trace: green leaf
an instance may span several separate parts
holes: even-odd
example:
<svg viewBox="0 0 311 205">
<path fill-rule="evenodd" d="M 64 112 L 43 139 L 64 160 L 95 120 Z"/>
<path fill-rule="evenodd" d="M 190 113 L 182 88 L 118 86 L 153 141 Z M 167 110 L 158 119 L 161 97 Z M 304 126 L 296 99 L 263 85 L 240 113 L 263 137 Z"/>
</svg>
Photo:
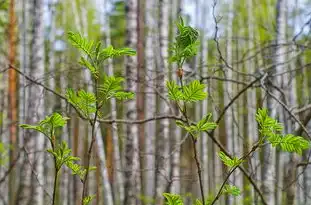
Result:
<svg viewBox="0 0 311 205">
<path fill-rule="evenodd" d="M 119 100 L 123 100 L 132 99 L 134 98 L 134 93 L 132 92 L 127 92 L 119 91 L 115 93 L 114 97 Z"/>
<path fill-rule="evenodd" d="M 184 98 L 184 96 L 182 92 L 180 87 L 177 85 L 175 81 L 167 81 L 166 84 L 167 90 L 168 88 L 168 93 L 169 99 L 176 101 L 183 100 Z"/>
<path fill-rule="evenodd" d="M 203 205 L 203 203 L 198 199 L 196 199 L 194 205 Z"/>
<path fill-rule="evenodd" d="M 58 113 L 53 113 L 52 115 L 46 116 L 46 118 L 38 123 L 37 125 L 22 124 L 19 126 L 25 129 L 32 129 L 42 133 L 46 136 L 51 139 L 53 137 L 55 133 L 55 129 L 61 127 L 62 127 L 68 122 L 66 121 L 70 118 L 64 117 Z"/>
<path fill-rule="evenodd" d="M 188 84 L 189 85 L 184 86 L 184 100 L 187 102 L 195 102 L 200 100 L 204 100 L 207 96 L 207 94 L 208 93 L 204 92 L 205 86 L 205 84 L 201 84 L 200 81 L 196 80 L 193 81 Z"/>
<path fill-rule="evenodd" d="M 238 187 L 231 185 L 226 184 L 224 187 L 223 192 L 221 193 L 226 194 L 228 194 L 234 196 L 239 196 L 241 193 L 240 189 Z"/>
<path fill-rule="evenodd" d="M 268 110 L 264 108 L 262 109 L 258 109 L 256 116 L 256 121 L 258 122 L 259 128 L 259 132 L 260 132 L 262 136 L 268 136 L 282 132 L 283 128 L 282 124 L 280 123 L 276 120 L 272 118 L 268 115 Z"/>
<path fill-rule="evenodd" d="M 102 49 L 99 53 L 99 59 L 102 60 L 106 60 L 106 59 L 115 57 L 127 55 L 128 56 L 132 56 L 136 55 L 136 51 L 130 48 L 128 48 L 114 49 L 111 45 L 106 48 Z"/>
<path fill-rule="evenodd" d="M 70 103 L 78 109 L 84 117 L 89 118 L 91 114 L 95 113 L 96 111 L 96 99 L 94 93 L 87 92 L 83 90 L 79 90 L 77 93 L 72 89 L 67 89 L 66 93 L 66 97 L 69 103 Z"/>
<path fill-rule="evenodd" d="M 94 199 L 96 195 L 90 195 L 92 196 L 87 196 L 83 198 L 83 205 L 87 205 L 91 203 L 90 202 Z"/>
<path fill-rule="evenodd" d="M 98 78 L 99 77 L 99 73 L 97 69 L 92 65 L 92 63 L 87 60 L 83 57 L 81 57 L 79 63 L 81 65 L 85 67 L 90 70 L 90 71 L 95 78 Z"/>
<path fill-rule="evenodd" d="M 105 74 L 103 84 L 99 86 L 98 90 L 99 92 L 99 101 L 105 102 L 114 97 L 120 100 L 132 99 L 134 97 L 134 93 L 130 92 L 125 92 L 122 87 L 121 84 L 124 80 L 125 79 L 121 77 L 107 76 Z"/>
<path fill-rule="evenodd" d="M 213 122 L 210 122 L 212 115 L 210 114 L 208 114 L 200 120 L 196 125 L 198 131 L 207 131 L 215 129 L 217 126 L 217 124 Z"/>
<path fill-rule="evenodd" d="M 274 147 L 279 146 L 282 151 L 290 152 L 294 152 L 301 155 L 303 151 L 309 149 L 310 147 L 310 143 L 302 137 L 301 136 L 297 136 L 290 134 L 288 134 L 284 136 L 278 135 L 272 135 L 266 139 L 274 146 Z"/>
<path fill-rule="evenodd" d="M 167 200 L 166 205 L 183 205 L 183 202 L 180 195 L 168 193 L 163 193 L 163 195 L 166 199 Z"/>
<path fill-rule="evenodd" d="M 72 162 L 80 160 L 80 158 L 71 156 L 71 149 L 69 149 L 67 144 L 64 140 L 61 144 L 56 145 L 55 150 L 49 149 L 46 151 L 53 155 L 56 160 L 56 169 L 57 171 L 61 169 L 62 165 L 67 163 Z"/>
<path fill-rule="evenodd" d="M 223 152 L 219 152 L 218 155 L 222 162 L 227 166 L 231 168 L 235 167 L 241 164 L 243 161 L 236 157 L 232 157 L 234 158 L 232 159 L 229 157 Z"/>
<path fill-rule="evenodd" d="M 82 36 L 81 34 L 72 32 L 69 32 L 68 35 L 68 39 L 71 44 L 72 45 L 77 48 L 84 52 L 84 53 L 90 57 L 94 57 L 94 51 L 93 53 L 94 45 L 94 41 L 90 41 Z"/>
</svg>

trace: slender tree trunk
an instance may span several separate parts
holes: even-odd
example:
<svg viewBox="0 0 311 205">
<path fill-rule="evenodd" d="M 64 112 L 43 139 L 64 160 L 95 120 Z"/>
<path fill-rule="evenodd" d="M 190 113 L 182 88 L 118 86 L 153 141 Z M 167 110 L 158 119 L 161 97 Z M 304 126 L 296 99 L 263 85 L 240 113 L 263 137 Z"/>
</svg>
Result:
<svg viewBox="0 0 311 205">
<path fill-rule="evenodd" d="M 157 26 L 156 22 L 157 14 L 156 16 L 157 6 L 156 1 L 152 1 L 147 3 L 146 4 L 146 26 L 147 24 L 146 47 L 145 51 L 146 59 L 146 76 L 145 80 L 147 85 L 145 88 L 146 95 L 145 106 L 147 108 L 145 112 L 145 117 L 148 118 L 155 116 L 156 112 L 156 101 L 155 88 L 156 86 L 155 81 L 156 75 L 155 52 L 155 46 L 156 41 L 154 33 L 157 32 Z M 144 177 L 144 195 L 150 199 L 154 198 L 155 190 L 155 150 L 156 128 L 156 121 L 150 121 L 145 124 L 145 145 L 144 149 L 145 155 L 145 163 L 144 163 L 146 171 Z"/>
<path fill-rule="evenodd" d="M 117 204 L 122 204 L 124 199 L 124 179 L 121 171 L 122 167 L 120 149 L 118 131 L 117 123 L 112 123 L 112 128 L 113 150 L 113 154 L 114 168 L 115 172 L 113 176 L 114 176 L 113 190 L 115 203 Z M 106 46 L 112 45 L 111 44 L 109 17 L 105 10 L 105 6 L 106 8 L 108 7 L 108 3 L 106 2 L 103 9 L 104 13 L 103 14 L 103 23 L 102 21 L 103 26 L 106 36 Z M 113 97 L 110 101 L 111 105 L 111 119 L 114 120 L 117 118 L 117 112 L 116 101 Z M 113 75 L 114 73 L 113 63 L 112 59 L 108 59 L 108 75 Z"/>
<path fill-rule="evenodd" d="M 233 134 L 235 134 L 234 129 L 235 129 L 234 122 L 234 110 L 232 105 L 231 107 L 226 114 L 225 121 L 226 138 L 227 144 L 227 150 L 232 153 L 234 153 L 234 140 L 237 136 Z M 231 67 L 232 63 L 232 58 L 233 54 L 232 53 L 233 48 L 232 50 L 233 22 L 233 6 L 234 2 L 229 2 L 228 20 L 227 33 L 227 37 L 226 44 L 227 42 L 226 53 L 227 62 Z M 233 88 L 231 82 L 228 81 L 224 83 L 224 106 L 228 105 L 232 98 L 234 93 L 233 92 Z M 224 72 L 225 78 L 229 79 L 233 79 L 233 74 L 231 68 L 227 68 Z M 226 203 L 229 205 L 233 204 L 233 199 L 230 195 Z M 230 180 L 234 182 L 234 175 L 231 175 Z"/>
<path fill-rule="evenodd" d="M 10 123 L 9 129 L 10 133 L 10 145 L 14 148 L 10 150 L 10 166 L 11 166 L 17 155 L 14 149 L 17 145 L 17 110 L 18 112 L 17 105 L 17 74 L 15 70 L 11 69 L 9 71 L 9 84 L 8 88 L 9 100 L 9 114 L 8 112 Z M 15 14 L 15 0 L 10 0 L 9 9 L 9 31 L 8 35 L 9 39 L 9 57 L 8 55 L 10 65 L 15 66 L 16 56 L 16 27 L 17 20 Z M 9 204 L 11 205 L 14 203 L 14 199 L 16 194 L 15 190 L 16 178 L 16 170 L 11 170 L 9 177 Z"/>
<path fill-rule="evenodd" d="M 171 163 L 171 179 L 170 192 L 173 193 L 179 194 L 181 189 L 181 181 L 180 177 L 181 173 L 180 170 L 181 170 L 180 166 L 181 150 L 181 146 L 180 141 L 181 143 L 182 132 L 180 127 L 176 125 L 174 125 L 171 132 L 175 137 L 170 141 L 172 141 L 172 145 L 171 145 L 173 153 Z M 180 0 L 173 0 L 172 5 L 172 9 L 171 22 L 172 26 L 178 19 L 179 12 L 181 5 L 181 4 Z M 178 77 L 175 72 L 177 68 L 176 64 L 172 64 L 172 72 L 174 82 L 178 82 Z M 174 27 L 173 32 L 170 39 L 173 40 L 175 37 L 177 33 L 177 29 L 178 28 Z M 176 106 L 175 110 L 178 115 L 179 110 Z"/>
<path fill-rule="evenodd" d="M 139 171 L 140 167 L 139 150 L 139 144 L 138 125 L 128 125 L 126 133 L 125 156 L 125 194 L 124 205 L 133 205 L 140 204 L 138 197 L 140 194 L 141 185 L 140 180 L 140 175 Z M 137 12 L 138 4 L 137 0 L 127 0 L 126 3 L 126 18 L 127 22 L 126 27 L 126 47 L 136 48 L 137 44 Z M 137 57 L 127 56 L 125 59 L 125 68 L 127 80 L 126 83 L 127 90 L 134 92 L 138 91 L 137 90 L 136 77 L 137 79 Z M 132 120 L 137 120 L 137 106 L 135 100 L 130 100 L 127 104 L 127 119 Z"/>
<path fill-rule="evenodd" d="M 157 155 L 158 157 L 157 162 L 156 189 L 156 204 L 163 204 L 163 197 L 162 195 L 166 188 L 168 184 L 167 180 L 169 176 L 170 172 L 169 159 L 171 158 L 166 158 L 169 154 L 170 145 L 169 144 L 170 141 L 169 136 L 169 119 L 164 119 L 160 121 L 160 128 L 157 140 Z M 159 45 L 161 59 L 160 64 L 160 68 L 159 72 L 161 76 L 160 88 L 162 93 L 165 93 L 166 89 L 165 88 L 165 84 L 168 79 L 167 77 L 168 69 L 168 65 L 167 61 L 168 55 L 168 37 L 169 24 L 168 26 L 169 18 L 169 0 L 162 0 L 158 3 L 160 3 L 160 7 L 159 14 L 160 12 L 159 28 L 160 34 L 159 38 L 160 42 L 160 47 Z M 161 100 L 159 105 L 160 109 L 163 114 L 169 113 L 169 108 L 165 101 Z"/>
<path fill-rule="evenodd" d="M 35 79 L 42 78 L 44 74 L 44 25 L 43 18 L 44 0 L 34 0 L 33 2 L 34 14 L 32 44 L 30 65 L 30 70 L 31 74 Z M 38 151 L 35 155 L 35 159 L 34 163 L 37 176 L 35 176 L 36 180 L 31 183 L 35 183 L 34 196 L 35 196 L 31 204 L 44 204 L 43 200 L 44 198 L 44 191 L 42 186 L 43 182 L 44 173 L 44 157 L 42 153 L 44 152 L 44 135 L 33 132 L 32 136 L 29 137 L 35 138 L 35 150 Z M 43 88 L 37 85 L 32 85 L 29 92 L 31 101 L 28 110 L 29 124 L 34 124 L 44 118 L 44 109 Z"/>
</svg>

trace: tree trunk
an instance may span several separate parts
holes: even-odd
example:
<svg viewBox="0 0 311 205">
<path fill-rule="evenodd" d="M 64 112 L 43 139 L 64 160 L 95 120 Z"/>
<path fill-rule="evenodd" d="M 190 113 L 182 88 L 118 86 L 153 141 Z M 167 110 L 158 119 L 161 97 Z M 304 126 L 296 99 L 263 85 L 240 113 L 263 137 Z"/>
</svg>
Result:
<svg viewBox="0 0 311 205">
<path fill-rule="evenodd" d="M 138 197 L 140 194 L 141 189 L 140 176 L 139 140 L 138 129 L 138 125 L 128 125 L 126 133 L 125 156 L 125 194 L 124 205 L 135 205 L 140 204 Z M 136 48 L 137 44 L 137 12 L 138 4 L 137 0 L 127 0 L 126 3 L 126 9 L 125 7 L 127 24 L 126 25 L 126 46 L 132 48 Z M 126 83 L 127 90 L 134 92 L 138 91 L 137 90 L 137 85 L 136 81 L 137 77 L 137 57 L 133 56 L 127 56 L 125 59 L 125 68 L 127 80 Z M 132 120 L 137 120 L 137 106 L 135 100 L 131 100 L 127 102 L 127 119 Z"/>
<path fill-rule="evenodd" d="M 146 47 L 145 51 L 146 59 L 146 76 L 145 80 L 147 85 L 145 88 L 146 96 L 145 105 L 146 109 L 145 114 L 146 119 L 151 118 L 156 115 L 156 97 L 155 93 L 156 85 L 155 81 L 156 75 L 155 52 L 155 46 L 156 41 L 154 33 L 157 32 L 157 26 L 156 22 L 157 14 L 156 16 L 157 6 L 156 1 L 151 1 L 148 3 L 146 3 L 146 26 L 147 24 Z M 145 161 L 144 165 L 146 170 L 144 177 L 144 195 L 149 199 L 153 199 L 155 192 L 155 150 L 156 128 L 156 121 L 150 121 L 145 124 L 145 145 L 144 149 L 145 155 Z"/>
<path fill-rule="evenodd" d="M 159 133 L 157 139 L 157 156 L 158 156 L 156 169 L 157 173 L 156 178 L 156 204 L 163 204 L 163 197 L 162 195 L 166 188 L 168 184 L 167 180 L 170 174 L 169 157 L 168 158 L 170 146 L 169 143 L 170 142 L 169 135 L 169 119 L 164 119 L 160 121 L 160 128 Z M 168 62 L 167 64 L 168 56 L 168 37 L 169 23 L 168 25 L 169 19 L 169 0 L 160 0 L 159 10 L 160 15 L 159 26 L 160 35 L 159 38 L 160 44 L 159 48 L 160 50 L 159 57 L 160 55 L 159 68 L 159 72 L 161 76 L 159 84 L 160 84 L 161 93 L 166 93 L 165 84 L 168 79 L 167 75 L 168 71 Z M 169 108 L 165 101 L 161 99 L 159 107 L 163 115 L 169 113 Z"/>
</svg>

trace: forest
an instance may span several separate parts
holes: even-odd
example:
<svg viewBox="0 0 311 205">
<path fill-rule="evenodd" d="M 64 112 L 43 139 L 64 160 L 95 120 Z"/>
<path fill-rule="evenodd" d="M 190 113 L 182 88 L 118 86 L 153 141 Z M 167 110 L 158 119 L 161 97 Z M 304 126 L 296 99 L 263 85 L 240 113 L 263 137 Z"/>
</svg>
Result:
<svg viewBox="0 0 311 205">
<path fill-rule="evenodd" d="M 311 205 L 311 73 L 311 0 L 0 0 L 0 205 Z"/>
</svg>

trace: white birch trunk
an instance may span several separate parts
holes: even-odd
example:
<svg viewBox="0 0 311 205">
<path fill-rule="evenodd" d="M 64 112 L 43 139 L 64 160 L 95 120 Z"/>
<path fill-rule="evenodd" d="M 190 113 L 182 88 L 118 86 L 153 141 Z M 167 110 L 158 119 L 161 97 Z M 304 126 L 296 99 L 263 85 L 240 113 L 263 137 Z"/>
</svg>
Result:
<svg viewBox="0 0 311 205">
<path fill-rule="evenodd" d="M 127 125 L 127 132 L 125 148 L 125 194 L 124 205 L 131 205 L 140 204 L 138 197 L 140 194 L 141 189 L 140 174 L 139 142 L 138 129 L 138 125 Z M 126 18 L 127 22 L 126 27 L 127 36 L 126 37 L 126 46 L 132 48 L 136 48 L 137 44 L 137 12 L 138 4 L 137 0 L 127 0 L 126 3 Z M 127 90 L 134 92 L 136 92 L 137 88 L 137 83 L 135 82 L 137 78 L 137 56 L 127 56 L 125 59 L 127 81 L 126 82 Z M 136 99 L 128 101 L 127 106 L 127 119 L 132 120 L 136 120 L 137 118 Z"/>
<path fill-rule="evenodd" d="M 157 32 L 157 26 L 156 22 L 157 15 L 156 11 L 157 11 L 156 7 L 157 5 L 155 1 L 150 1 L 152 2 L 146 4 L 146 21 L 147 29 L 145 54 L 146 56 L 146 81 L 147 85 L 145 88 L 146 95 L 145 106 L 147 108 L 145 112 L 146 119 L 151 118 L 156 115 L 156 99 L 155 90 L 156 85 L 154 81 L 156 76 L 155 51 L 155 46 L 156 41 L 154 33 Z M 146 171 L 144 177 L 144 195 L 149 199 L 153 199 L 155 192 L 155 154 L 156 122 L 154 121 L 150 121 L 145 124 L 145 161 L 145 167 Z"/>
<path fill-rule="evenodd" d="M 156 204 L 163 204 L 163 197 L 162 195 L 166 188 L 168 184 L 167 178 L 169 177 L 170 173 L 169 158 L 165 159 L 165 157 L 169 155 L 170 144 L 169 133 L 169 119 L 164 119 L 160 121 L 160 132 L 158 136 L 157 143 L 157 156 L 160 158 L 156 161 L 158 163 L 156 168 L 157 173 L 156 180 Z M 166 92 L 165 85 L 167 78 L 168 66 L 167 62 L 168 54 L 168 37 L 169 24 L 168 26 L 169 18 L 169 4 L 168 0 L 161 0 L 160 3 L 160 9 L 159 13 L 160 13 L 159 25 L 160 35 L 160 54 L 161 58 L 159 71 L 162 76 L 160 84 L 160 87 L 163 88 L 162 92 Z M 163 114 L 169 113 L 169 108 L 165 101 L 161 99 L 160 104 L 160 109 Z"/>
<path fill-rule="evenodd" d="M 226 114 L 225 121 L 226 133 L 227 149 L 230 153 L 234 153 L 234 147 L 233 145 L 234 141 L 233 141 L 235 137 L 237 137 L 234 132 L 234 120 L 233 122 L 234 116 L 234 110 L 232 105 L 231 107 Z M 233 30 L 232 32 L 233 20 L 233 2 L 230 1 L 229 4 L 228 18 L 227 35 L 227 39 L 226 41 L 227 45 L 226 50 L 226 59 L 228 64 L 232 66 L 232 36 Z M 231 100 L 233 96 L 233 88 L 231 82 L 227 81 L 224 84 L 224 106 L 228 105 Z M 232 71 L 230 68 L 226 68 L 224 77 L 228 79 L 232 79 L 233 75 Z M 233 199 L 230 195 L 227 202 L 228 204 L 229 205 L 233 204 Z M 234 181 L 234 175 L 231 175 L 229 179 L 230 181 Z"/>
<path fill-rule="evenodd" d="M 114 164 L 115 172 L 113 176 L 114 177 L 114 181 L 113 188 L 114 199 L 117 204 L 122 204 L 124 199 L 124 181 L 122 172 L 120 149 L 119 144 L 119 140 L 117 123 L 112 123 L 112 132 L 113 146 L 114 154 L 113 152 Z M 107 46 L 111 45 L 110 28 L 110 23 L 109 16 L 106 12 L 106 8 L 108 7 L 108 2 L 104 2 L 106 3 L 103 3 L 103 21 L 102 23 L 104 31 L 106 35 L 106 46 Z M 111 119 L 114 120 L 117 118 L 116 105 L 116 101 L 113 97 L 110 101 L 111 107 Z M 111 76 L 114 74 L 113 67 L 113 61 L 109 57 L 108 62 L 108 75 Z"/>
<path fill-rule="evenodd" d="M 33 26 L 33 30 L 31 56 L 31 68 L 30 66 L 31 74 L 34 79 L 42 78 L 44 74 L 44 24 L 43 20 L 44 0 L 34 0 L 34 11 L 33 18 L 34 16 Z M 35 131 L 31 137 L 35 137 L 35 151 L 40 151 L 35 154 L 35 169 L 37 174 L 35 182 L 31 182 L 37 184 L 35 185 L 34 196 L 35 196 L 33 204 L 44 204 L 44 191 L 42 185 L 43 185 L 44 169 L 44 155 L 43 157 L 44 149 L 44 143 L 45 139 L 43 135 L 36 132 Z M 44 117 L 44 97 L 43 88 L 37 85 L 33 85 L 30 89 L 30 103 L 28 116 L 30 116 L 30 124 L 34 124 L 43 119 Z"/>
</svg>

